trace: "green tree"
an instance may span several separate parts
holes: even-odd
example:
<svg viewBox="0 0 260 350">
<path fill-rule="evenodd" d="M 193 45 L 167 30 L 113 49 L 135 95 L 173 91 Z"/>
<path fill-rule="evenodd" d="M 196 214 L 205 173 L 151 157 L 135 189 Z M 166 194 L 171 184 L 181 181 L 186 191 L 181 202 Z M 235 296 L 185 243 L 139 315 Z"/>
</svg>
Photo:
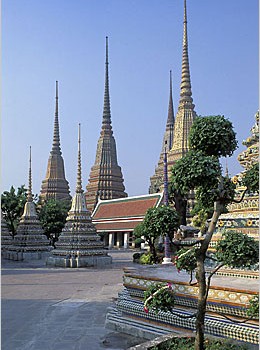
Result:
<svg viewBox="0 0 260 350">
<path fill-rule="evenodd" d="M 245 175 L 242 180 L 242 184 L 251 192 L 259 192 L 259 164 L 258 162 L 254 164 L 253 164 L 251 168 L 245 173 Z"/>
<path fill-rule="evenodd" d="M 221 168 L 219 160 L 219 156 L 231 156 L 237 147 L 237 143 L 231 122 L 226 119 L 222 116 L 211 116 L 207 117 L 197 117 L 192 126 L 189 139 L 190 145 L 190 151 L 181 159 L 177 161 L 172 170 L 171 182 L 173 187 L 181 193 L 187 193 L 192 190 L 196 190 L 196 197 L 203 209 L 213 206 L 213 214 L 206 232 L 203 238 L 190 244 L 190 248 L 185 251 L 178 251 L 176 265 L 179 269 L 186 268 L 187 262 L 186 255 L 191 255 L 188 261 L 195 261 L 196 263 L 188 269 L 196 268 L 196 278 L 198 286 L 198 306 L 196 314 L 191 316 L 196 318 L 196 329 L 195 350 L 204 350 L 204 325 L 207 299 L 211 276 L 222 266 L 228 262 L 224 258 L 217 266 L 209 277 L 206 279 L 205 262 L 209 245 L 219 217 L 225 209 L 226 205 L 234 200 L 235 191 L 235 187 L 230 179 L 221 175 Z M 250 264 L 254 263 L 251 258 Z"/>
<path fill-rule="evenodd" d="M 54 234 L 56 239 L 58 239 L 58 237 L 62 230 L 65 225 L 67 215 L 70 207 L 70 203 L 63 201 L 57 201 L 53 199 L 51 199 L 44 203 L 44 204 L 39 210 L 39 218 L 42 224 L 42 226 L 46 235 L 49 239 L 51 238 L 51 234 Z"/>
<path fill-rule="evenodd" d="M 11 186 L 10 191 L 4 191 L 2 195 L 1 196 L 1 207 L 3 216 L 7 223 L 8 227 L 9 230 L 13 238 L 16 234 L 16 232 L 17 226 L 21 217 L 23 213 L 24 206 L 26 202 L 27 199 L 25 185 L 20 186 L 22 187 L 18 187 L 17 192 L 13 186 Z"/>
<path fill-rule="evenodd" d="M 187 198 L 186 194 L 182 193 L 181 192 L 181 191 L 176 189 L 171 181 L 168 185 L 169 198 L 169 202 L 174 205 L 175 208 L 179 215 L 180 219 L 180 224 L 186 226 L 187 222 L 186 216 L 187 202 Z"/>
<path fill-rule="evenodd" d="M 146 213 L 145 217 L 142 223 L 137 226 L 134 231 L 135 238 L 140 238 L 144 235 L 144 238 L 147 242 L 150 248 L 150 251 L 153 257 L 153 261 L 156 262 L 157 260 L 157 256 L 155 247 L 155 243 L 158 238 L 167 234 L 171 237 L 176 229 L 178 228 L 179 224 L 179 216 L 177 212 L 173 208 L 163 205 L 156 208 L 149 208 Z"/>
</svg>

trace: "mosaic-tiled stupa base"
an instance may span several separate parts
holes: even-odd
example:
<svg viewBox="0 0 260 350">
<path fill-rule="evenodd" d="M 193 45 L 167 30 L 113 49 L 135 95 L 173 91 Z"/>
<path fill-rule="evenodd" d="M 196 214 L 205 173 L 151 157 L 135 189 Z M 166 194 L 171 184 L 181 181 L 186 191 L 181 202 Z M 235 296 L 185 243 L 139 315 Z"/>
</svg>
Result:
<svg viewBox="0 0 260 350">
<path fill-rule="evenodd" d="M 52 256 L 47 258 L 47 264 L 48 266 L 59 267 L 76 268 L 85 267 L 94 267 L 92 266 L 101 267 L 112 263 L 112 259 L 111 256 L 89 255 L 91 256 L 86 257 L 88 256 L 81 257 L 83 256 L 75 257 L 76 256 L 70 257 L 54 257 Z"/>
<path fill-rule="evenodd" d="M 8 249 L 11 244 L 12 246 L 13 240 L 9 232 L 7 223 L 5 219 L 4 220 L 3 216 L 1 211 L 1 251 L 3 256 L 4 251 Z"/>
<path fill-rule="evenodd" d="M 104 248 L 104 244 L 100 240 L 100 236 L 96 234 L 96 229 L 89 216 L 88 212 L 86 212 L 85 216 L 79 219 L 82 221 L 77 222 L 75 217 L 71 219 L 72 215 L 70 211 L 70 220 L 66 224 L 58 241 L 56 244 L 56 249 L 52 250 L 52 255 L 48 258 L 46 263 L 48 266 L 65 267 L 78 267 L 103 266 L 112 263 L 112 258 L 106 254 L 108 253 Z"/>
<path fill-rule="evenodd" d="M 183 315 L 188 315 L 194 313 L 196 309 L 198 289 L 196 285 L 188 285 L 189 275 L 183 272 L 178 273 L 175 267 L 162 265 L 158 266 L 139 266 L 135 269 L 125 269 L 123 278 L 124 282 L 124 287 L 123 291 L 119 293 L 117 303 L 115 308 L 110 308 L 106 318 L 106 327 L 114 330 L 149 339 L 168 333 L 185 333 L 189 332 L 194 334 L 195 328 L 195 318 L 184 318 L 178 317 L 178 314 Z M 205 334 L 220 337 L 224 337 L 240 341 L 251 344 L 258 344 L 259 338 L 259 328 L 257 320 L 252 320 L 247 323 L 237 324 L 224 318 L 223 314 L 235 320 L 240 321 L 246 318 L 246 310 L 249 304 L 249 300 L 253 297 L 258 294 L 258 282 L 257 278 L 250 278 L 234 276 L 230 274 L 228 277 L 222 276 L 213 276 L 209 292 L 205 325 Z M 176 297 L 174 313 L 166 312 L 159 312 L 157 315 L 153 310 L 149 310 L 148 314 L 143 311 L 143 292 L 153 283 L 166 283 L 171 281 Z"/>
<path fill-rule="evenodd" d="M 111 256 L 108 256 L 103 244 L 100 240 L 100 238 L 97 234 L 93 235 L 83 234 L 68 234 L 64 235 L 60 237 L 59 242 L 56 243 L 57 249 L 52 250 L 52 255 L 48 258 L 46 263 L 48 266 L 67 267 L 79 267 L 98 266 L 102 266 L 113 263 Z"/>
<path fill-rule="evenodd" d="M 14 238 L 13 243 L 3 253 L 3 257 L 10 260 L 22 261 L 29 260 L 37 260 L 44 259 L 48 257 L 50 253 L 51 247 L 47 238 L 45 235 L 35 211 L 35 204 L 32 202 L 26 202 L 24 213 L 21 219 L 17 229 L 17 234 Z"/>
</svg>

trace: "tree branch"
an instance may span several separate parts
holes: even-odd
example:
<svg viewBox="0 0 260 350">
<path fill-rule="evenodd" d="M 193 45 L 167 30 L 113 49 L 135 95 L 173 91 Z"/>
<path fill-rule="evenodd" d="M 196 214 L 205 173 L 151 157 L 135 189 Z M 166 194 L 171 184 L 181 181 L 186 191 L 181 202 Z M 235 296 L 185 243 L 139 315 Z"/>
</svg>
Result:
<svg viewBox="0 0 260 350">
<path fill-rule="evenodd" d="M 243 319 L 245 320 L 239 321 L 238 321 L 229 317 L 222 313 L 214 311 L 216 313 L 222 316 L 228 320 L 232 322 L 240 324 L 241 323 L 245 323 L 253 319 L 254 317 L 252 316 L 248 318 Z"/>
<path fill-rule="evenodd" d="M 192 286 L 197 284 L 198 282 L 197 281 L 192 283 L 193 275 L 193 271 L 190 271 L 190 278 L 189 285 Z"/>
<path fill-rule="evenodd" d="M 176 315 L 178 317 L 187 319 L 190 318 L 196 317 L 197 313 L 194 313 L 190 315 L 183 315 L 178 313 L 171 310 L 169 310 L 171 314 Z"/>
<path fill-rule="evenodd" d="M 212 277 L 219 269 L 225 265 L 226 264 L 222 263 L 218 265 L 209 275 L 207 279 L 207 283 L 205 296 L 207 299 L 208 295 L 210 285 L 210 282 Z"/>
</svg>

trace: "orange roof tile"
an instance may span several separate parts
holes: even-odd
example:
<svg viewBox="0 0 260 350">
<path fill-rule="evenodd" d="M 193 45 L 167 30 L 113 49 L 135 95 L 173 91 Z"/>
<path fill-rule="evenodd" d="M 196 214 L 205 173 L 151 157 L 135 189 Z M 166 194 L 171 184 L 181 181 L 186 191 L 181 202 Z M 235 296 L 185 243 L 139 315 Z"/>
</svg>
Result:
<svg viewBox="0 0 260 350">
<path fill-rule="evenodd" d="M 104 200 L 99 201 L 94 212 L 92 216 L 94 222 L 106 219 L 122 218 L 143 217 L 145 216 L 146 212 L 149 208 L 158 206 L 162 200 L 162 193 L 158 193 L 149 195 L 134 197 L 130 197 L 113 200 Z"/>
</svg>

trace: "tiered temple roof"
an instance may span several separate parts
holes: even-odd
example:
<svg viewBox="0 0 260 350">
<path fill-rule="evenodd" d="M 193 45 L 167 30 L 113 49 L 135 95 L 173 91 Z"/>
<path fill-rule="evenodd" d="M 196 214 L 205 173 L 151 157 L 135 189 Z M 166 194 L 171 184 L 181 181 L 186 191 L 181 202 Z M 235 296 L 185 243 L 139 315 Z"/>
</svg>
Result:
<svg viewBox="0 0 260 350">
<path fill-rule="evenodd" d="M 97 146 L 95 164 L 92 166 L 87 187 L 86 198 L 88 209 L 92 212 L 99 198 L 102 199 L 109 199 L 127 197 L 125 190 L 121 168 L 118 164 L 117 159 L 116 144 L 112 129 L 111 120 L 109 89 L 108 60 L 108 39 L 106 36 L 106 58 L 104 102 L 102 127 Z"/>
<path fill-rule="evenodd" d="M 100 236 L 96 234 L 96 229 L 91 218 L 90 211 L 87 209 L 85 196 L 82 189 L 81 168 L 80 130 L 80 125 L 79 128 L 78 151 L 78 164 L 77 177 L 76 192 L 72 200 L 72 205 L 67 217 L 65 227 L 64 227 L 54 250 L 52 252 L 52 256 L 49 257 L 47 261 L 47 265 L 65 267 L 74 267 L 99 266 L 111 263 L 112 259 L 104 249 L 104 245 L 100 240 Z"/>
<path fill-rule="evenodd" d="M 17 233 L 13 240 L 13 244 L 8 249 L 8 253 L 5 257 L 12 260 L 23 260 L 40 259 L 44 257 L 49 252 L 50 248 L 49 242 L 45 234 L 38 217 L 35 204 L 33 201 L 32 190 L 31 160 L 31 148 L 30 146 L 29 175 L 29 183 L 27 195 L 27 200 L 24 207 L 24 211 L 17 228 Z"/>
<path fill-rule="evenodd" d="M 96 226 L 97 232 L 101 233 L 106 232 L 132 232 L 136 226 L 142 222 L 146 213 L 148 209 L 153 207 L 157 207 L 162 203 L 163 197 L 163 193 L 157 193 L 146 195 L 138 196 L 109 200 L 99 200 L 94 211 L 92 215 L 93 222 Z"/>
<path fill-rule="evenodd" d="M 50 199 L 61 200 L 65 200 L 70 201 L 71 199 L 68 181 L 66 180 L 65 176 L 64 163 L 61 150 L 60 143 L 59 127 L 58 112 L 58 83 L 56 80 L 56 101 L 55 110 L 54 129 L 52 149 L 48 161 L 47 170 L 45 178 L 42 182 L 41 192 L 39 197 L 41 202 L 47 201 Z"/>
<path fill-rule="evenodd" d="M 160 191 L 163 183 L 163 175 L 164 159 L 164 155 L 165 151 L 168 153 L 172 147 L 173 142 L 174 120 L 173 95 L 172 97 L 172 73 L 170 70 L 170 92 L 169 99 L 168 112 L 168 116 L 166 126 L 166 128 L 163 139 L 162 148 L 160 155 L 159 161 L 154 174 L 150 179 L 151 184 L 149 189 L 149 193 L 155 193 Z"/>
</svg>

